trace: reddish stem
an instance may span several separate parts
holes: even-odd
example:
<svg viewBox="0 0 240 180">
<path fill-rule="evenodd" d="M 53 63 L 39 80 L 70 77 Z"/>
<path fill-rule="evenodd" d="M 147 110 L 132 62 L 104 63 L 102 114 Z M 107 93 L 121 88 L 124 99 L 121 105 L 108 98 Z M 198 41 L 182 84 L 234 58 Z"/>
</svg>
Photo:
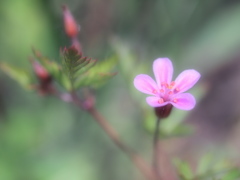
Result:
<svg viewBox="0 0 240 180">
<path fill-rule="evenodd" d="M 143 160 L 143 158 L 125 144 L 120 138 L 118 134 L 114 129 L 102 115 L 95 107 L 95 106 L 88 107 L 84 106 L 84 104 L 82 100 L 77 96 L 75 92 L 72 92 L 71 95 L 71 101 L 65 101 L 67 102 L 71 102 L 81 109 L 83 109 L 87 111 L 100 126 L 109 137 L 116 145 L 120 150 L 126 154 L 133 163 L 148 180 L 157 180 L 156 176 L 153 171 L 151 167 Z M 61 94 L 56 94 L 60 99 L 64 101 L 64 99 Z"/>
</svg>

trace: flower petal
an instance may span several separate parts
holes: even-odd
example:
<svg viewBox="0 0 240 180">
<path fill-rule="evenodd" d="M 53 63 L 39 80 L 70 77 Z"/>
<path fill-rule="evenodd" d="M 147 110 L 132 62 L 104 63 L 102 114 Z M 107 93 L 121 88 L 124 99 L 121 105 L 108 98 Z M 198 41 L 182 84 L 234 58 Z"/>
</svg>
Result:
<svg viewBox="0 0 240 180">
<path fill-rule="evenodd" d="M 159 97 L 149 96 L 151 97 L 147 97 L 146 100 L 146 101 L 150 106 L 155 107 L 159 107 L 167 105 L 169 102 L 159 103 L 160 98 Z"/>
<path fill-rule="evenodd" d="M 158 88 L 156 82 L 149 76 L 145 74 L 139 74 L 141 75 L 137 75 L 134 80 L 134 85 L 136 89 L 144 93 L 152 95 L 156 95 L 156 93 L 158 90 Z"/>
<path fill-rule="evenodd" d="M 173 66 L 171 60 L 167 58 L 159 58 L 155 60 L 153 64 L 153 70 L 157 84 L 158 84 L 159 88 L 161 87 L 161 83 L 167 83 L 169 84 L 171 82 L 173 73 Z"/>
<path fill-rule="evenodd" d="M 174 87 L 177 91 L 179 93 L 187 91 L 189 89 L 195 85 L 195 84 L 199 79 L 201 75 L 200 74 L 200 73 L 195 70 L 191 69 L 190 70 L 186 70 L 179 74 L 180 75 L 176 78 L 175 83 L 175 87 Z"/>
<path fill-rule="evenodd" d="M 179 94 L 176 94 L 178 95 L 174 96 L 171 102 L 172 105 L 179 109 L 184 110 L 189 110 L 193 109 L 196 103 L 196 101 L 193 95 L 189 93 L 183 93 Z"/>
</svg>

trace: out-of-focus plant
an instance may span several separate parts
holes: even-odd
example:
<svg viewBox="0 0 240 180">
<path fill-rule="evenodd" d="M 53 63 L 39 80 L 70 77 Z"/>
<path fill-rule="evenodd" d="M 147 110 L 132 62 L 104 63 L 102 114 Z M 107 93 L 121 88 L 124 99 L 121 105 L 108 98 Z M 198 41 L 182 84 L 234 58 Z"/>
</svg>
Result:
<svg viewBox="0 0 240 180">
<path fill-rule="evenodd" d="M 67 103 L 72 103 L 81 109 L 89 113 L 121 151 L 126 154 L 133 163 L 148 180 L 176 180 L 180 179 L 187 180 L 196 180 L 203 179 L 220 178 L 224 180 L 233 180 L 240 177 L 239 171 L 229 166 L 218 168 L 218 166 L 209 166 L 211 159 L 207 156 L 200 159 L 202 159 L 199 163 L 197 173 L 194 173 L 192 169 L 187 162 L 176 160 L 175 163 L 176 167 L 175 174 L 162 175 L 159 159 L 161 159 L 160 152 L 159 137 L 177 136 L 188 129 L 184 126 L 179 125 L 180 123 L 175 124 L 167 130 L 164 125 L 165 121 L 161 121 L 161 128 L 160 125 L 160 120 L 169 116 L 173 106 L 183 110 L 189 110 L 193 109 L 196 103 L 194 96 L 188 93 L 183 93 L 196 84 L 201 75 L 195 70 L 185 70 L 177 77 L 175 81 L 172 81 L 173 67 L 172 62 L 167 58 L 160 58 L 154 61 L 153 67 L 156 83 L 150 76 L 143 74 L 137 75 L 134 80 L 135 87 L 141 92 L 152 95 L 146 99 L 147 103 L 155 109 L 155 115 L 151 112 L 145 111 L 145 105 L 138 105 L 142 109 L 146 119 L 157 119 L 156 124 L 152 125 L 146 125 L 146 127 L 153 135 L 153 152 L 152 167 L 137 153 L 123 142 L 115 130 L 98 110 L 95 104 L 96 98 L 90 89 L 96 89 L 100 87 L 117 74 L 114 70 L 117 63 L 122 67 L 121 70 L 124 76 L 132 81 L 134 77 L 132 71 L 134 67 L 134 54 L 131 54 L 122 46 L 120 41 L 116 40 L 112 42 L 115 51 L 114 55 L 100 62 L 92 58 L 84 56 L 81 44 L 77 37 L 80 31 L 80 27 L 75 20 L 67 6 L 62 6 L 65 32 L 70 39 L 72 43 L 70 47 L 63 47 L 60 51 L 61 64 L 45 56 L 39 51 L 33 48 L 33 55 L 30 59 L 33 71 L 24 70 L 5 63 L 0 64 L 1 69 L 7 74 L 28 90 L 39 92 L 42 95 L 52 95 Z M 124 64 L 122 59 L 125 59 Z M 140 67 L 138 70 L 144 68 Z"/>
</svg>

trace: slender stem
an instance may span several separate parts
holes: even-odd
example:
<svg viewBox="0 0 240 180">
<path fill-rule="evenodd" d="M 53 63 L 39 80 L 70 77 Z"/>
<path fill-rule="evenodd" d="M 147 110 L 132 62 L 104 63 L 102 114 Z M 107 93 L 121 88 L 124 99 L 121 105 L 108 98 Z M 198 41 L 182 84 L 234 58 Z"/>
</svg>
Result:
<svg viewBox="0 0 240 180">
<path fill-rule="evenodd" d="M 87 111 L 100 126 L 109 137 L 117 146 L 120 150 L 126 154 L 133 163 L 148 180 L 155 180 L 157 179 L 156 176 L 149 165 L 143 160 L 141 156 L 140 156 L 125 144 L 120 138 L 118 134 L 108 122 L 102 115 L 94 106 L 90 107 L 85 107 L 84 105 L 75 92 L 72 92 L 71 95 L 71 102 L 81 109 L 83 109 Z M 60 95 L 62 94 L 56 94 L 60 99 L 64 101 L 64 98 Z"/>
<path fill-rule="evenodd" d="M 153 168 L 156 176 L 158 180 L 162 179 L 161 178 L 160 168 L 159 163 L 159 154 L 160 148 L 159 150 L 160 145 L 159 138 L 159 132 L 160 118 L 158 118 L 157 117 L 156 124 L 153 140 Z"/>
<path fill-rule="evenodd" d="M 94 107 L 88 110 L 89 114 L 91 114 L 97 122 L 102 128 L 106 133 L 119 148 L 127 155 L 128 155 L 131 160 L 140 171 L 144 174 L 147 179 L 151 180 L 155 180 L 156 179 L 151 169 L 137 153 L 136 153 L 122 142 L 117 133 L 108 123 L 100 113 Z"/>
</svg>

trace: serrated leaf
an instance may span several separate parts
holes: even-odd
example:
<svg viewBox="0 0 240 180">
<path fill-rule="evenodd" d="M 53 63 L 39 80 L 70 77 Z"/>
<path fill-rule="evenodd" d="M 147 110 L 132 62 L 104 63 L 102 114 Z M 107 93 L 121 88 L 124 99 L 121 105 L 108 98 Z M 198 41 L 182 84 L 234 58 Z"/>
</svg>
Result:
<svg viewBox="0 0 240 180">
<path fill-rule="evenodd" d="M 63 71 L 61 66 L 55 62 L 50 60 L 49 58 L 42 56 L 40 52 L 34 49 L 33 48 L 33 52 L 34 54 L 36 59 L 52 76 L 58 83 L 66 89 L 69 90 L 71 89 L 71 83 L 69 79 Z"/>
<path fill-rule="evenodd" d="M 96 61 L 97 60 L 90 59 L 92 58 L 85 57 L 80 53 L 73 47 L 69 47 L 71 48 L 66 48 L 62 51 L 63 63 L 63 67 L 64 67 L 67 74 L 70 79 L 75 79 L 76 74 L 80 75 L 81 74 L 82 74 L 95 65 Z"/>
<path fill-rule="evenodd" d="M 116 57 L 112 57 L 110 58 L 96 64 L 97 65 L 93 67 L 87 71 L 83 74 L 79 75 L 79 76 L 76 80 L 74 87 L 77 88 L 85 86 L 90 86 L 94 88 L 96 88 L 100 86 L 105 83 L 105 82 L 116 74 L 111 72 L 117 62 L 117 58 Z"/>
<path fill-rule="evenodd" d="M 85 63 L 83 64 L 85 65 L 80 68 L 79 67 L 75 68 L 77 69 L 75 74 L 74 77 L 74 78 L 78 78 L 76 77 L 80 76 L 86 72 L 96 64 L 96 60 L 90 59 L 86 59 Z"/>
<path fill-rule="evenodd" d="M 30 90 L 33 83 L 32 73 L 31 75 L 31 73 L 27 71 L 10 65 L 6 63 L 1 63 L 0 66 L 1 69 L 8 75 L 13 79 L 17 81 L 20 85 L 26 89 Z"/>
<path fill-rule="evenodd" d="M 69 79 L 71 83 L 72 88 L 76 87 L 75 86 L 75 82 L 79 76 L 83 75 L 85 73 L 96 64 L 96 60 L 86 57 L 85 57 L 80 53 L 73 47 L 69 47 L 71 48 L 65 48 L 61 53 L 63 61 L 63 65 L 64 71 Z"/>
</svg>

